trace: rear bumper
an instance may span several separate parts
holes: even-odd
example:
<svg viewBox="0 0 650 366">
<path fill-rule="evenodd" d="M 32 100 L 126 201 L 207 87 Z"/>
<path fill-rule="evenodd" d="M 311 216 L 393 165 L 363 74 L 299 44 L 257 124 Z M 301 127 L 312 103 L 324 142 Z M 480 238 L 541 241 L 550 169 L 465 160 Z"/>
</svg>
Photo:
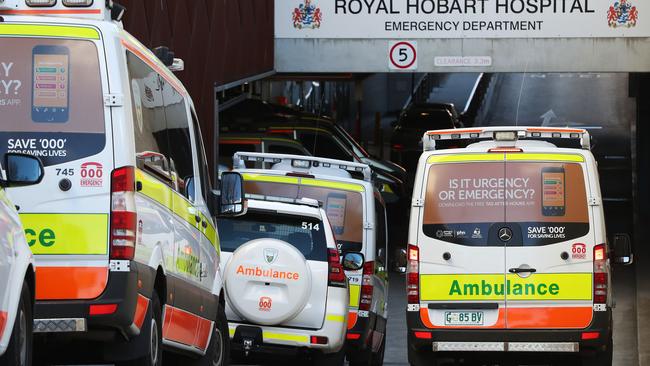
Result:
<svg viewBox="0 0 650 366">
<path fill-rule="evenodd" d="M 330 287 L 323 325 L 320 329 L 306 329 L 277 326 L 264 326 L 229 320 L 229 330 L 232 348 L 236 352 L 244 350 L 243 344 L 245 340 L 253 341 L 253 346 L 249 351 L 253 353 L 268 353 L 277 354 L 294 353 L 302 351 L 326 353 L 338 352 L 343 347 L 347 328 L 349 293 L 347 288 Z M 327 337 L 327 344 L 313 344 L 311 340 L 312 336 L 321 337 Z"/>
<path fill-rule="evenodd" d="M 108 282 L 103 292 L 98 298 L 91 300 L 72 300 L 36 301 L 34 308 L 34 319 L 43 329 L 34 329 L 39 333 L 61 332 L 66 333 L 72 331 L 80 332 L 85 331 L 83 336 L 91 339 L 95 336 L 113 336 L 116 332 L 128 337 L 136 335 L 140 330 L 133 326 L 139 291 L 146 291 L 147 285 L 138 290 L 139 268 L 144 266 L 132 261 L 130 261 L 130 272 L 109 272 Z M 117 308 L 114 313 L 102 315 L 90 315 L 90 305 L 106 305 L 108 304 L 116 304 Z M 56 323 L 62 323 L 60 319 L 67 319 L 76 323 L 77 329 L 55 329 Z M 145 292 L 149 298 L 151 292 Z M 49 324 L 49 329 L 43 326 Z M 150 281 L 141 281 L 145 284 Z"/>
<path fill-rule="evenodd" d="M 522 344 L 526 343 L 528 347 L 534 344 L 540 347 L 548 345 L 549 349 L 556 348 L 555 352 L 573 352 L 589 350 L 603 350 L 607 347 L 612 336 L 611 317 L 611 310 L 603 312 L 595 312 L 591 325 L 584 329 L 524 329 L 429 329 L 423 325 L 418 312 L 407 312 L 408 336 L 409 352 L 433 351 L 435 346 L 442 344 L 442 350 L 458 343 L 476 343 L 481 351 L 491 351 L 485 348 L 494 347 L 493 351 L 525 352 Z M 585 340 L 581 338 L 585 332 L 599 332 L 599 338 Z M 415 332 L 422 332 L 430 335 L 431 339 L 423 339 L 415 336 Z M 569 344 L 576 345 L 575 349 L 569 348 Z"/>
</svg>

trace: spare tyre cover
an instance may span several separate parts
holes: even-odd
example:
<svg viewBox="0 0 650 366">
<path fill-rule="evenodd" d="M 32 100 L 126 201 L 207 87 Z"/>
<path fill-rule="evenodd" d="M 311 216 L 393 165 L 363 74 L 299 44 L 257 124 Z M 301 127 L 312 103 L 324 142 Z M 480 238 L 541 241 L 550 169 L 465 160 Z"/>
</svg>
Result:
<svg viewBox="0 0 650 366">
<path fill-rule="evenodd" d="M 311 292 L 311 274 L 308 263 L 302 253 L 289 243 L 276 239 L 264 238 L 250 241 L 238 248 L 233 254 L 225 269 L 224 277 L 227 300 L 232 309 L 241 317 L 250 322 L 262 325 L 277 325 L 292 319 L 300 313 L 307 303 Z"/>
</svg>

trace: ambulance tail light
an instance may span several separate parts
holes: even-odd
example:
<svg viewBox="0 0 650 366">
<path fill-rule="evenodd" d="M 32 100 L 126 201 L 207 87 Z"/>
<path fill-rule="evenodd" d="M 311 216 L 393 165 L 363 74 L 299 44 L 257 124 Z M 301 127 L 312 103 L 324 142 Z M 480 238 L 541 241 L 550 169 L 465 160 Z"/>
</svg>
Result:
<svg viewBox="0 0 650 366">
<path fill-rule="evenodd" d="M 346 276 L 342 265 L 341 264 L 339 253 L 337 249 L 328 249 L 329 274 L 328 279 L 328 286 L 337 287 L 346 287 Z"/>
<path fill-rule="evenodd" d="M 362 282 L 360 298 L 359 307 L 359 311 L 370 311 L 372 303 L 374 287 L 373 289 L 372 278 L 374 274 L 375 269 L 375 265 L 373 261 L 369 261 L 363 264 L 363 269 Z"/>
<path fill-rule="evenodd" d="M 606 304 L 608 295 L 608 280 L 607 257 L 607 251 L 606 244 L 602 244 L 594 246 L 594 304 Z"/>
<path fill-rule="evenodd" d="M 419 286 L 419 248 L 413 245 L 409 245 L 407 253 L 408 257 L 407 272 L 407 296 L 408 304 L 419 304 L 420 299 Z"/>
<path fill-rule="evenodd" d="M 117 260 L 130 260 L 134 259 L 137 227 L 137 214 L 135 208 L 135 169 L 132 167 L 123 167 L 113 170 L 111 178 L 111 205 L 110 234 L 110 258 Z"/>
</svg>

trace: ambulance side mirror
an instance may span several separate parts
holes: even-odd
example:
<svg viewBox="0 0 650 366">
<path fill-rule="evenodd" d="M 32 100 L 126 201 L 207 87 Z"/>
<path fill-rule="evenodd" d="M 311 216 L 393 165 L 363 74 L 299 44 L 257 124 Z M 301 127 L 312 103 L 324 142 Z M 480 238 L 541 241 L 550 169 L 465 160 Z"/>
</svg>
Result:
<svg viewBox="0 0 650 366">
<path fill-rule="evenodd" d="M 631 241 L 629 234 L 616 234 L 614 237 L 614 243 L 613 247 L 614 253 L 614 262 L 618 264 L 628 265 L 633 263 L 633 257 Z"/>
<path fill-rule="evenodd" d="M 4 187 L 17 187 L 33 185 L 40 183 L 42 181 L 44 174 L 44 168 L 40 159 L 31 155 L 11 153 L 7 153 L 4 157 L 3 166 L 5 170 L 5 180 L 0 180 L 0 185 Z"/>
<path fill-rule="evenodd" d="M 232 217 L 245 215 L 247 210 L 247 206 L 245 198 L 244 187 L 244 182 L 242 176 L 236 172 L 225 172 L 221 174 L 220 193 L 218 211 L 220 216 L 225 217 Z"/>
</svg>

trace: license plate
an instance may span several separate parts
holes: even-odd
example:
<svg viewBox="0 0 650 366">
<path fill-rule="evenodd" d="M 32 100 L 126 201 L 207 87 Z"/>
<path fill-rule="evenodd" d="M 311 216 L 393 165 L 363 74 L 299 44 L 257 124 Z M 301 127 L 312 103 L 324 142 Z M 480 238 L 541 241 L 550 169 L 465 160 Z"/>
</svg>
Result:
<svg viewBox="0 0 650 366">
<path fill-rule="evenodd" d="M 445 313 L 445 325 L 452 326 L 478 326 L 484 324 L 484 311 L 449 311 Z"/>
</svg>

